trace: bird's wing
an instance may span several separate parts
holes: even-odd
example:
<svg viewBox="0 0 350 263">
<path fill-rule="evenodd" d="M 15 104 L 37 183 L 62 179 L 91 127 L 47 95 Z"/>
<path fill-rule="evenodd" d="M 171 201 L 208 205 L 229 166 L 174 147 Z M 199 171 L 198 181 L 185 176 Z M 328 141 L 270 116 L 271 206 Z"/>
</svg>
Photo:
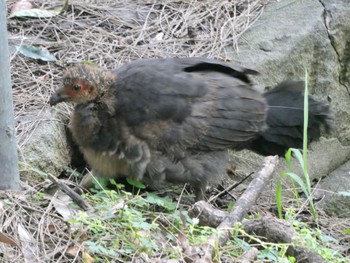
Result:
<svg viewBox="0 0 350 263">
<path fill-rule="evenodd" d="M 263 128 L 266 116 L 266 105 L 264 97 L 252 87 L 247 74 L 254 72 L 243 68 L 235 68 L 226 63 L 222 63 L 214 60 L 189 58 L 185 59 L 142 60 L 128 64 L 115 72 L 117 76 L 117 82 L 112 88 L 116 94 L 117 114 L 123 118 L 130 131 L 136 136 L 144 140 L 152 147 L 163 150 L 173 147 L 178 147 L 197 150 L 217 150 L 229 147 L 233 148 L 254 138 Z"/>
</svg>

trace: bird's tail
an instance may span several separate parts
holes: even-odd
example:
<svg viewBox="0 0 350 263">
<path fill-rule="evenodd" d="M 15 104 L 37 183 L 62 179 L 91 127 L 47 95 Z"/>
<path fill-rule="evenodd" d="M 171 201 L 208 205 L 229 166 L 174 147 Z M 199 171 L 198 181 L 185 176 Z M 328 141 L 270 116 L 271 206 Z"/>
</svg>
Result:
<svg viewBox="0 0 350 263">
<path fill-rule="evenodd" d="M 265 155 L 276 154 L 283 156 L 288 148 L 301 148 L 303 141 L 304 104 L 304 98 L 303 94 L 304 88 L 304 81 L 286 81 L 281 83 L 271 90 L 264 94 L 268 104 L 267 125 L 269 126 L 262 132 L 258 138 L 254 140 L 251 146 L 254 151 Z M 330 129 L 331 124 L 330 110 L 327 104 L 317 101 L 309 96 L 308 102 L 309 106 L 308 111 L 308 141 L 316 140 L 320 138 L 322 127 L 328 132 Z"/>
</svg>

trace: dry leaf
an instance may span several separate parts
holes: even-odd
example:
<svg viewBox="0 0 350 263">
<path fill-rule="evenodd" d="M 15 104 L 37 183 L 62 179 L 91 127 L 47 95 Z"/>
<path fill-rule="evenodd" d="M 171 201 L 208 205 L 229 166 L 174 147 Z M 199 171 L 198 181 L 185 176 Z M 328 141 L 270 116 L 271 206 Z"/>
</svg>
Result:
<svg viewBox="0 0 350 263">
<path fill-rule="evenodd" d="M 161 42 L 159 41 L 163 40 L 164 34 L 165 33 L 161 32 L 157 34 L 156 34 L 155 38 L 156 42 Z"/>
<path fill-rule="evenodd" d="M 17 9 L 13 11 L 11 11 L 9 18 L 20 17 L 40 18 L 50 18 L 58 15 L 62 13 L 67 9 L 68 5 L 68 0 L 64 0 L 63 6 L 56 9 L 49 10 L 45 10 L 33 8 Z M 16 4 L 16 5 L 20 3 L 21 1 Z"/>
<path fill-rule="evenodd" d="M 80 246 L 74 245 L 70 246 L 69 246 L 65 252 L 66 255 L 73 258 L 76 258 L 78 254 L 81 250 Z"/>
<path fill-rule="evenodd" d="M 36 249 L 34 245 L 32 244 L 35 244 L 35 241 L 29 232 L 20 224 L 18 226 L 18 235 L 21 242 L 21 249 L 26 262 L 27 263 L 37 263 L 36 255 L 35 251 Z"/>
<path fill-rule="evenodd" d="M 82 255 L 82 259 L 83 263 L 92 263 L 94 262 L 93 258 L 89 255 L 89 253 L 84 251 Z"/>
<path fill-rule="evenodd" d="M 1 232 L 0 233 L 0 242 L 7 244 L 11 246 L 14 246 L 19 247 L 17 243 L 9 236 L 8 235 Z"/>
<path fill-rule="evenodd" d="M 50 224 L 49 226 L 48 224 L 48 230 L 50 234 L 51 232 L 51 234 L 55 232 L 56 232 L 56 227 L 54 225 Z"/>
<path fill-rule="evenodd" d="M 32 9 L 33 6 L 32 5 L 29 1 L 25 0 L 20 0 L 22 1 L 19 1 L 15 4 L 13 6 L 11 10 L 10 15 L 11 15 L 16 12 L 20 10 L 25 10 Z"/>
<path fill-rule="evenodd" d="M 19 52 L 23 55 L 31 58 L 49 62 L 50 61 L 55 61 L 57 60 L 54 55 L 53 55 L 45 48 L 41 47 L 37 47 L 29 45 L 22 45 L 16 47 Z"/>
<path fill-rule="evenodd" d="M 71 219 L 76 215 L 76 211 L 69 205 L 71 199 L 65 194 L 63 192 L 59 191 L 56 197 L 58 198 L 53 197 L 51 201 L 52 201 L 53 205 L 58 213 L 62 216 L 65 221 L 67 221 Z"/>
</svg>

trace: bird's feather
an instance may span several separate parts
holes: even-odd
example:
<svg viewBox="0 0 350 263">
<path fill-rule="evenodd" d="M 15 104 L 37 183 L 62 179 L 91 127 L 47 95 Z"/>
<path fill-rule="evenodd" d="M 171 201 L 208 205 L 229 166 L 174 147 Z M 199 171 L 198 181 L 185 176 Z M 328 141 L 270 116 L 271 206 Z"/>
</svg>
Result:
<svg viewBox="0 0 350 263">
<path fill-rule="evenodd" d="M 258 74 L 254 71 L 215 60 L 199 58 L 174 58 L 172 59 L 151 59 L 132 62 L 112 71 L 84 65 L 68 71 L 63 82 L 65 87 L 57 91 L 49 100 L 52 105 L 65 100 L 77 102 L 72 117 L 72 130 L 73 136 L 88 162 L 99 176 L 110 177 L 130 176 L 144 181 L 155 189 L 170 183 L 190 183 L 195 189 L 199 200 L 207 183 L 219 180 L 226 170 L 228 159 L 227 149 L 249 148 L 262 154 L 282 154 L 289 147 L 300 147 L 302 143 L 303 111 L 303 83 L 294 81 L 284 82 L 265 94 L 258 92 L 249 80 L 249 74 Z M 322 125 L 328 126 L 329 108 L 326 104 L 318 102 L 309 97 L 309 131 L 311 139 L 319 139 Z"/>
</svg>

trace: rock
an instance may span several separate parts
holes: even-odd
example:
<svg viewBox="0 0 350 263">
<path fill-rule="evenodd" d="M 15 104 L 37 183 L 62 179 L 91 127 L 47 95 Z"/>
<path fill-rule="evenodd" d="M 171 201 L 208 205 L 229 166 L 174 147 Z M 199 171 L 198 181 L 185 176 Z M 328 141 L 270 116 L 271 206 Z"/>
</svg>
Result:
<svg viewBox="0 0 350 263">
<path fill-rule="evenodd" d="M 350 84 L 350 42 L 349 38 L 350 30 L 350 19 L 349 15 L 350 9 L 349 2 L 344 0 L 335 2 L 331 0 L 320 0 L 324 7 L 324 19 L 328 34 L 332 45 L 337 54 L 340 66 L 340 74 L 339 78 L 340 82 L 349 92 Z"/>
<path fill-rule="evenodd" d="M 333 216 L 344 217 L 350 217 L 350 161 L 349 161 L 334 171 L 328 176 L 317 186 L 317 190 L 314 196 L 317 199 L 321 199 L 321 201 L 317 203 L 317 206 L 322 208 L 326 213 Z"/>
<path fill-rule="evenodd" d="M 20 161 L 27 165 L 45 173 L 50 173 L 57 176 L 62 172 L 65 167 L 69 166 L 70 162 L 70 154 L 65 135 L 64 125 L 62 125 L 61 117 L 54 117 L 54 113 L 50 108 L 39 112 L 31 112 L 30 115 L 20 117 L 15 120 L 18 122 L 23 122 L 25 123 L 29 120 L 45 120 L 38 123 L 31 131 L 31 135 L 25 138 L 27 141 L 19 141 L 20 147 L 19 157 Z"/>
<path fill-rule="evenodd" d="M 262 86 L 273 86 L 281 81 L 288 79 L 305 79 L 305 68 L 308 74 L 308 82 L 309 92 L 319 100 L 329 102 L 335 116 L 333 132 L 321 140 L 310 145 L 309 162 L 309 173 L 312 179 L 318 180 L 327 176 L 350 158 L 350 98 L 345 85 L 345 80 L 350 81 L 350 77 L 341 77 L 348 74 L 350 47 L 348 38 L 350 31 L 350 7 L 346 1 L 318 1 L 310 0 L 300 1 L 287 0 L 276 2 L 270 2 L 261 17 L 244 35 L 244 41 L 239 42 L 239 52 L 232 55 L 242 65 L 258 70 L 262 74 L 253 80 Z M 256 169 L 263 158 L 247 151 L 241 151 L 233 155 L 233 160 L 241 174 L 248 174 Z M 268 52 L 261 50 L 262 43 L 270 43 L 274 47 Z M 282 160 L 277 174 L 287 170 L 286 166 Z M 300 173 L 297 162 L 294 160 L 293 170 Z M 346 187 L 350 189 L 350 184 Z"/>
<path fill-rule="evenodd" d="M 259 48 L 264 51 L 268 52 L 272 51 L 273 47 L 273 45 L 271 41 L 261 41 L 259 44 Z"/>
</svg>

